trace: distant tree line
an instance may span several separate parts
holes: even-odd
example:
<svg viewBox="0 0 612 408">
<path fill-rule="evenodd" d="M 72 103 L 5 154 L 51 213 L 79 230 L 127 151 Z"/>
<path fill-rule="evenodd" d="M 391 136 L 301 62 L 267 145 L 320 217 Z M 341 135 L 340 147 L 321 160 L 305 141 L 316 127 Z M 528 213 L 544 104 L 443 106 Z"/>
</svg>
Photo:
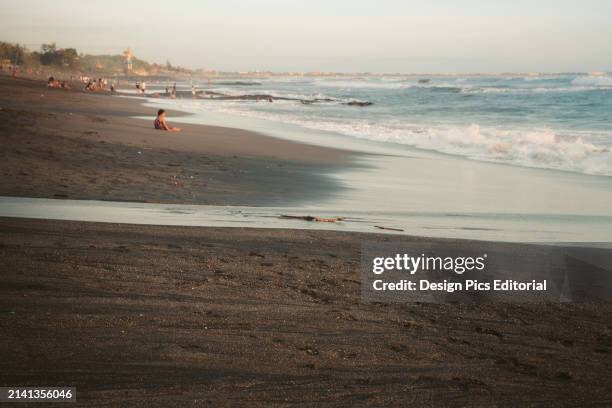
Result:
<svg viewBox="0 0 612 408">
<path fill-rule="evenodd" d="M 77 69 L 79 68 L 79 55 L 76 49 L 72 48 L 58 49 L 55 43 L 50 44 L 42 44 L 40 52 L 33 52 L 32 55 L 37 55 L 41 65 L 54 66 Z"/>
<path fill-rule="evenodd" d="M 56 43 L 42 44 L 39 51 L 30 51 L 24 46 L 0 41 L 0 60 L 10 60 L 10 63 L 19 66 L 38 69 L 44 66 L 61 69 L 91 73 L 96 72 L 113 75 L 125 73 L 125 57 L 121 55 L 93 55 L 79 54 L 75 48 L 58 48 Z M 168 61 L 164 64 L 148 63 L 133 56 L 132 65 L 133 72 L 153 74 L 172 72 L 190 73 L 191 70 L 173 65 Z"/>
<path fill-rule="evenodd" d="M 47 66 L 53 66 L 65 68 L 75 69 L 79 68 L 80 57 L 76 49 L 72 48 L 57 48 L 55 43 L 42 45 L 40 51 L 31 52 L 25 47 L 18 44 L 13 44 L 5 42 L 0 42 L 0 59 L 6 60 L 10 60 L 12 64 L 16 65 L 31 66 L 36 66 L 40 65 Z"/>
<path fill-rule="evenodd" d="M 0 59 L 5 60 L 10 60 L 12 64 L 21 65 L 26 63 L 26 58 L 29 52 L 26 48 L 17 44 L 12 44 L 5 42 L 0 42 Z"/>
</svg>

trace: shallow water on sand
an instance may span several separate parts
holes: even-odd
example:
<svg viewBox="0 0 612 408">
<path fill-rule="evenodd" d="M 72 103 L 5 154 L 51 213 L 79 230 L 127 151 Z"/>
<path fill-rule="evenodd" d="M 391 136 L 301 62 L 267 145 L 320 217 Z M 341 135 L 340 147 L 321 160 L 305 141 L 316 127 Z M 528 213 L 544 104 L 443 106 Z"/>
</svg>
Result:
<svg viewBox="0 0 612 408">
<path fill-rule="evenodd" d="M 340 105 L 312 107 L 293 101 L 266 104 L 249 101 L 222 101 L 195 99 L 148 99 L 149 106 L 183 110 L 194 115 L 172 119 L 176 121 L 243 128 L 294 141 L 356 151 L 354 165 L 328 175 L 345 187 L 336 193 L 304 204 L 313 215 L 354 216 L 356 220 L 377 220 L 418 235 L 532 242 L 612 241 L 612 177 L 607 175 L 612 137 L 606 138 L 608 127 L 612 130 L 609 117 L 600 113 L 602 106 L 612 105 L 612 86 L 603 79 L 585 76 L 578 78 L 572 77 L 467 79 L 453 78 L 462 96 L 438 96 L 451 91 L 436 88 L 432 83 L 426 86 L 412 84 L 416 79 L 392 81 L 374 80 L 351 82 L 353 86 L 320 80 L 308 86 L 324 87 L 333 94 L 339 85 L 348 94 L 379 98 L 373 110 Z M 439 134 L 430 134 L 418 127 L 419 143 L 405 143 L 405 139 L 376 138 L 371 135 L 414 135 L 415 128 L 403 127 L 399 134 L 388 132 L 377 125 L 365 126 L 357 120 L 380 114 L 389 100 L 385 98 L 399 89 L 412 89 L 396 97 L 415 98 L 420 91 L 428 94 L 423 103 L 447 103 L 459 108 L 475 107 L 472 99 L 487 95 L 500 95 L 499 106 L 507 104 L 539 113 L 526 117 L 524 123 L 534 128 L 540 125 L 548 129 L 557 128 L 581 137 L 575 138 L 534 132 L 516 127 L 521 114 L 513 115 L 487 108 L 485 101 L 471 115 L 490 127 L 499 119 L 498 125 L 513 128 L 512 132 L 499 133 L 500 139 L 511 139 L 516 150 L 500 151 L 497 158 L 482 155 L 481 149 L 497 150 L 490 137 L 469 133 L 441 139 Z M 339 115 L 334 119 L 345 124 L 339 128 L 319 129 L 303 121 L 291 121 L 289 113 L 302 114 L 307 111 L 325 115 Z M 437 120 L 446 127 L 460 119 L 459 113 L 445 115 L 429 111 L 418 120 Z M 355 221 L 332 226 L 336 228 L 372 231 L 372 224 Z M 301 226 L 272 219 L 268 216 L 257 220 L 257 226 Z M 423 145 L 427 139 L 430 143 L 448 142 L 462 151 Z M 305 212 L 303 208 L 269 209 L 268 215 L 276 216 L 283 211 Z M 577 112 L 587 102 L 593 106 L 589 114 L 581 116 Z M 296 84 L 286 85 L 279 85 L 279 92 L 287 94 Z M 238 86 L 235 92 L 253 92 L 251 86 Z M 397 112 L 386 116 L 386 122 L 402 115 Z M 537 103 L 539 107 L 521 107 L 522 102 Z M 354 132 L 371 131 L 368 137 L 361 137 Z M 218 104 L 231 105 L 232 109 L 220 109 Z M 252 114 L 275 111 L 275 115 Z M 589 87 L 580 81 L 594 82 Z M 306 228 L 331 228 L 325 225 Z M 484 143 L 475 150 L 474 143 Z M 597 148 L 585 146 L 586 141 Z"/>
<path fill-rule="evenodd" d="M 331 206 L 338 208 L 357 208 L 364 211 L 428 211 L 453 212 L 462 211 L 496 213 L 526 213 L 600 215 L 612 215 L 612 177 L 587 175 L 572 172 L 512 166 L 504 164 L 474 161 L 455 156 L 403 146 L 357 139 L 333 132 L 315 131 L 295 125 L 206 111 L 200 111 L 189 108 L 191 102 L 150 100 L 150 106 L 168 105 L 195 114 L 173 119 L 178 122 L 195 123 L 242 128 L 293 141 L 349 150 L 366 154 L 358 155 L 354 166 L 348 166 L 345 171 L 329 174 L 347 187 L 346 192 L 307 204 Z"/>
<path fill-rule="evenodd" d="M 229 227 L 284 228 L 402 234 L 439 237 L 518 242 L 562 243 L 575 242 L 589 243 L 610 242 L 612 231 L 612 216 L 467 213 L 365 211 L 306 206 L 302 207 L 246 207 L 182 205 L 51 199 L 0 197 L 0 216 L 81 221 L 163 225 Z M 307 221 L 284 218 L 280 215 L 311 215 L 321 217 L 345 217 L 343 221 L 332 223 Z M 403 229 L 399 231 L 377 228 L 377 226 Z"/>
</svg>

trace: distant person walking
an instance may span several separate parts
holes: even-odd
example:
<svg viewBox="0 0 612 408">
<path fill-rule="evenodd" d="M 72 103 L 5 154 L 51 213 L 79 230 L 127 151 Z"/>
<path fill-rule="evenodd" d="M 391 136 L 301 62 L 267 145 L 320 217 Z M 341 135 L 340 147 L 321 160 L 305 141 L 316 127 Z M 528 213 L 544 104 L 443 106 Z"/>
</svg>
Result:
<svg viewBox="0 0 612 408">
<path fill-rule="evenodd" d="M 172 99 L 176 99 L 176 83 L 174 83 L 172 87 L 172 92 L 171 97 Z"/>
<path fill-rule="evenodd" d="M 154 124 L 155 129 L 159 130 L 175 132 L 179 132 L 182 130 L 181 129 L 177 127 L 173 127 L 168 124 L 167 123 L 165 117 L 165 110 L 161 109 L 159 109 Z"/>
<path fill-rule="evenodd" d="M 195 84 L 192 84 L 192 97 L 194 98 L 196 97 L 196 93 L 197 93 Z"/>
<path fill-rule="evenodd" d="M 143 96 L 146 92 L 146 82 L 143 81 L 141 84 L 141 89 Z"/>
<path fill-rule="evenodd" d="M 136 92 L 138 96 L 141 92 L 140 85 L 140 81 L 136 81 Z"/>
</svg>

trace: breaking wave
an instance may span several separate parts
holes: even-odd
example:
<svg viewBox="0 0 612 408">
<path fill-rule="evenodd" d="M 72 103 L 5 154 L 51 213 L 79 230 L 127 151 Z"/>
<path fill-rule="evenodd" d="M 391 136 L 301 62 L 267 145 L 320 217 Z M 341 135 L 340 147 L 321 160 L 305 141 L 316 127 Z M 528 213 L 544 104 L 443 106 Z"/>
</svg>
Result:
<svg viewBox="0 0 612 408">
<path fill-rule="evenodd" d="M 312 85 L 325 88 L 335 88 L 343 90 L 373 89 L 388 90 L 396 90 L 411 89 L 429 91 L 441 91 L 470 94 L 487 93 L 512 93 L 516 94 L 577 92 L 612 89 L 612 77 L 604 76 L 578 76 L 568 83 L 560 84 L 554 84 L 558 79 L 554 77 L 548 78 L 520 78 L 525 85 L 519 86 L 498 85 L 494 84 L 486 85 L 469 83 L 466 78 L 446 79 L 437 78 L 426 82 L 420 82 L 416 79 L 390 80 L 325 80 L 315 81 Z"/>
<path fill-rule="evenodd" d="M 573 85 L 590 86 L 604 88 L 612 88 L 612 77 L 600 75 L 591 75 L 587 76 L 580 76 L 571 81 Z"/>
<path fill-rule="evenodd" d="M 340 133 L 351 137 L 456 155 L 475 160 L 505 163 L 511 165 L 553 169 L 596 175 L 612 176 L 612 117 L 612 76 L 603 73 L 527 76 L 476 76 L 454 77 L 450 76 L 412 77 L 301 77 L 261 79 L 259 86 L 242 86 L 242 82 L 203 84 L 198 88 L 208 93 L 200 100 L 182 99 L 187 104 L 194 104 L 196 109 L 209 110 L 299 125 L 306 128 Z M 260 96 L 274 96 L 273 103 L 257 102 Z"/>
<path fill-rule="evenodd" d="M 339 121 L 310 119 L 294 115 L 241 109 L 237 106 L 227 105 L 218 105 L 215 110 L 225 113 L 235 114 L 297 125 L 316 130 L 328 131 L 367 140 L 404 145 L 420 149 L 461 156 L 475 160 L 502 163 L 519 166 L 552 169 L 594 175 L 612 176 L 612 149 L 604 142 L 612 140 L 612 132 L 601 134 L 574 132 L 574 134 L 557 133 L 551 129 L 500 129 L 480 126 L 476 124 L 465 126 L 428 126 L 406 123 L 395 123 L 391 125 L 383 125 L 363 120 Z M 593 139 L 599 138 L 601 144 L 585 140 L 586 138 Z"/>
</svg>

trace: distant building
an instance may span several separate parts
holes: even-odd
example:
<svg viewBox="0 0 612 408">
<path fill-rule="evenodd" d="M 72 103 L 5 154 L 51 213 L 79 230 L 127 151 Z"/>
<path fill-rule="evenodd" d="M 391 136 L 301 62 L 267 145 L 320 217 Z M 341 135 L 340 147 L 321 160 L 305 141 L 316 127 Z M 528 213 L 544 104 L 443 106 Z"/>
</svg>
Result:
<svg viewBox="0 0 612 408">
<path fill-rule="evenodd" d="M 132 65 L 132 61 L 133 55 L 130 48 L 129 48 L 123 53 L 125 57 L 125 73 L 128 74 L 132 73 L 133 69 Z"/>
</svg>

